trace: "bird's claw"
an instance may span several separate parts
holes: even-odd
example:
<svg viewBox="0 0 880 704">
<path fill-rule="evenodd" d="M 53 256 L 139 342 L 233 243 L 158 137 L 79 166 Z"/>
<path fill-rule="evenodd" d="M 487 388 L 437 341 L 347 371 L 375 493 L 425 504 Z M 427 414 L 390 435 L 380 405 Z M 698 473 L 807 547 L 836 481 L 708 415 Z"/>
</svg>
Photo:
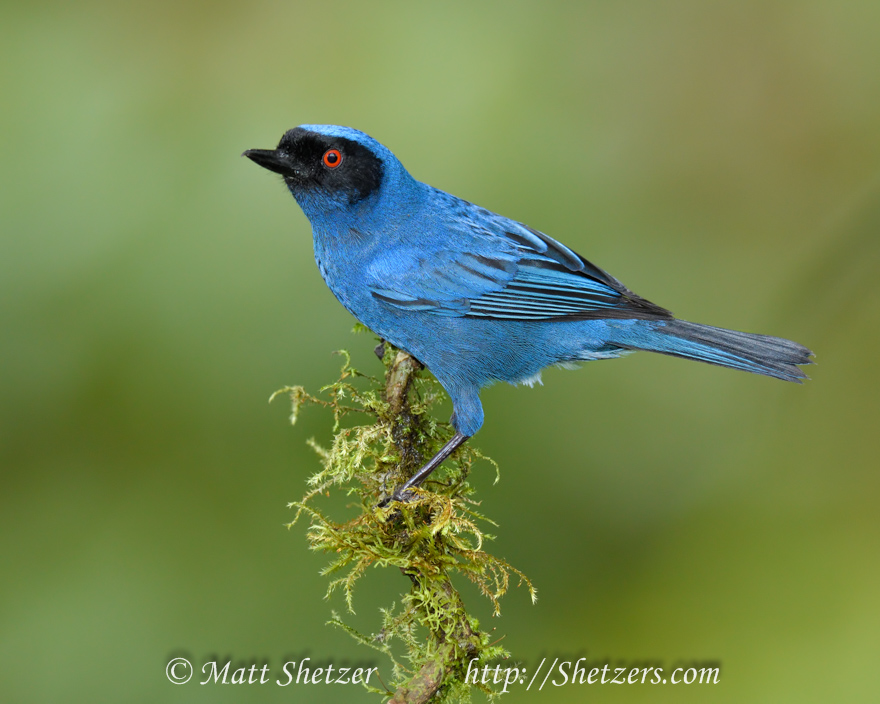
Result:
<svg viewBox="0 0 880 704">
<path fill-rule="evenodd" d="M 380 508 L 387 508 L 392 502 L 405 503 L 411 503 L 415 497 L 415 493 L 411 491 L 405 491 L 395 490 L 391 495 L 386 497 L 379 501 L 377 505 Z"/>
</svg>

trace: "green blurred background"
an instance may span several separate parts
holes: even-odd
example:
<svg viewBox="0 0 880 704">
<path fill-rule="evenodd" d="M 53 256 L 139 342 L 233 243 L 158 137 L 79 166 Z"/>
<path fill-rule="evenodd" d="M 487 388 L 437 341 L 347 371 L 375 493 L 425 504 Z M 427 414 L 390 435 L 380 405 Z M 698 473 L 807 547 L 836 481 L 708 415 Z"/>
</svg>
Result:
<svg viewBox="0 0 880 704">
<path fill-rule="evenodd" d="M 501 523 L 493 550 L 527 572 L 541 591 L 536 607 L 521 588 L 507 595 L 501 619 L 465 584 L 466 601 L 530 669 L 547 653 L 631 661 L 720 660 L 720 685 L 515 689 L 507 701 L 667 701 L 776 702 L 877 701 L 880 648 L 880 483 L 877 351 L 880 341 L 880 3 L 865 1 L 388 3 L 156 2 L 3 3 L 0 7 L 0 292 L 0 433 L 2 574 L 0 584 L 0 697 L 5 702 L 94 701 L 175 702 L 378 701 L 354 687 L 198 686 L 169 684 L 163 670 L 172 653 L 283 663 L 286 656 L 384 661 L 324 623 L 343 600 L 323 601 L 325 557 L 307 552 L 303 526 L 282 528 L 317 461 L 304 440 L 329 438 L 330 416 L 315 409 L 290 429 L 287 403 L 266 404 L 270 392 L 288 383 L 316 388 L 334 379 L 341 360 L 330 352 L 347 347 L 360 367 L 378 373 L 370 336 L 350 334 L 354 321 L 324 286 L 313 260 L 308 223 L 279 181 L 238 155 L 246 148 L 273 146 L 285 130 L 303 122 L 354 125 L 388 145 L 417 178 L 544 230 L 684 319 L 793 338 L 815 349 L 819 363 L 804 387 L 650 354 L 546 374 L 544 388 L 493 387 L 483 394 L 488 422 L 475 444 L 502 464 L 502 482 L 484 465 L 475 479 L 486 513 Z M 392 570 L 370 570 L 357 597 L 353 624 L 370 633 L 379 628 L 378 608 L 398 599 L 408 582 Z"/>
</svg>

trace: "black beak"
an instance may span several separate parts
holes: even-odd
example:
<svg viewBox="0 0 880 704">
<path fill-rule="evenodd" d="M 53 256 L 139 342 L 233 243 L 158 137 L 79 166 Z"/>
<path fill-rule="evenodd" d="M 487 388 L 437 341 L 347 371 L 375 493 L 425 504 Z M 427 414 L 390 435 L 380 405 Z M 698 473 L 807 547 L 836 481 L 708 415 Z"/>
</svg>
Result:
<svg viewBox="0 0 880 704">
<path fill-rule="evenodd" d="M 264 168 L 288 177 L 297 175 L 297 171 L 294 167 L 288 154 L 275 150 L 250 149 L 242 154 Z"/>
</svg>

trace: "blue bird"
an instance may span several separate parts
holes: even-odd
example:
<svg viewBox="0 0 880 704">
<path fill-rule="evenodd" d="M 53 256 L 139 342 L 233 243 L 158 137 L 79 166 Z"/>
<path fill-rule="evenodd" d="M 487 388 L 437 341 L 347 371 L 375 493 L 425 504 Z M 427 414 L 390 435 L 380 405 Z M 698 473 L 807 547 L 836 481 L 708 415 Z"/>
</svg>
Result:
<svg viewBox="0 0 880 704">
<path fill-rule="evenodd" d="M 807 378 L 798 365 L 810 364 L 811 350 L 783 338 L 739 332 L 675 319 L 669 311 L 635 294 L 616 279 L 561 243 L 536 230 L 415 180 L 391 151 L 364 133 L 344 126 L 302 125 L 286 132 L 275 150 L 248 150 L 243 154 L 266 169 L 279 173 L 312 225 L 316 262 L 325 281 L 342 305 L 372 331 L 425 364 L 447 391 L 453 403 L 454 437 L 387 500 L 405 500 L 454 450 L 479 430 L 485 418 L 479 396 L 481 388 L 494 382 L 534 383 L 544 367 L 619 357 L 641 349 L 794 381 Z"/>
</svg>

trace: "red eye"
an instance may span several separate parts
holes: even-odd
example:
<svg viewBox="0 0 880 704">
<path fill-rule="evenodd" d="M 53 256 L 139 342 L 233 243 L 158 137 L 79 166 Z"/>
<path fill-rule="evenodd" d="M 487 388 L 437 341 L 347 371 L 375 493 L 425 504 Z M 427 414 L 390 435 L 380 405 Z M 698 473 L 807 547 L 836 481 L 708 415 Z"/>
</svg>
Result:
<svg viewBox="0 0 880 704">
<path fill-rule="evenodd" d="M 331 149 L 326 151 L 322 159 L 325 166 L 332 169 L 336 168 L 341 164 L 342 156 L 339 150 L 335 149 Z"/>
</svg>

